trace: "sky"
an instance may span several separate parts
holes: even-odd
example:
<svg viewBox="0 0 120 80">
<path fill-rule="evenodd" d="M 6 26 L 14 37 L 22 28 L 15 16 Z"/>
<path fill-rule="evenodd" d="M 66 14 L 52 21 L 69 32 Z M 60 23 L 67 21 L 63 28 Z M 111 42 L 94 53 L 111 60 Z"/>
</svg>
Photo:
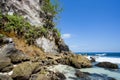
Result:
<svg viewBox="0 0 120 80">
<path fill-rule="evenodd" d="M 60 30 L 62 34 L 62 38 L 63 38 L 65 42 L 73 52 L 120 52 L 120 0 L 60 0 L 60 3 L 63 9 L 63 11 L 60 15 L 60 19 L 58 22 L 57 26 Z"/>
</svg>

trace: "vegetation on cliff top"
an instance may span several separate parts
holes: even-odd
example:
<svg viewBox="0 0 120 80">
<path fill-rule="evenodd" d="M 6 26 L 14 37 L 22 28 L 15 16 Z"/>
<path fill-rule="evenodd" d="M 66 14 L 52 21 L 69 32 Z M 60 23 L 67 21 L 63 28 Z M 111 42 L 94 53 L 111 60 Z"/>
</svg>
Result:
<svg viewBox="0 0 120 80">
<path fill-rule="evenodd" d="M 42 10 L 46 13 L 52 13 L 50 14 L 54 16 L 54 17 L 62 11 L 62 9 L 59 4 L 58 0 L 44 0 L 44 4 L 42 8 Z"/>
<path fill-rule="evenodd" d="M 29 45 L 34 44 L 35 39 L 40 37 L 43 36 L 47 37 L 47 35 L 50 30 L 54 32 L 55 34 L 56 32 L 59 39 L 61 36 L 60 31 L 56 28 L 55 27 L 51 29 L 49 29 L 49 26 L 55 26 L 52 24 L 55 24 L 50 18 L 46 17 L 46 22 L 44 23 L 48 25 L 44 25 L 40 27 L 31 26 L 29 22 L 28 22 L 21 16 L 15 14 L 13 15 L 2 15 L 0 12 L 0 26 L 1 30 L 2 30 L 9 33 L 12 32 L 13 32 L 18 35 L 18 37 L 24 38 Z M 53 4 L 49 1 L 51 0 L 45 0 L 45 2 L 42 8 L 45 13 L 51 13 L 53 15 L 52 19 L 54 18 L 57 13 L 58 15 L 58 4 Z M 50 25 L 51 24 L 53 25 Z M 2 37 L 2 34 L 1 35 Z"/>
</svg>

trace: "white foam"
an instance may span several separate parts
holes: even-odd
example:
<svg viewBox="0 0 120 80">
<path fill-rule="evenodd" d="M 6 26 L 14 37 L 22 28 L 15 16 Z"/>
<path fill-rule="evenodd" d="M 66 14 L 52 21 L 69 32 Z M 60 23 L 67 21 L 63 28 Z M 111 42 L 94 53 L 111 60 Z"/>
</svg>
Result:
<svg viewBox="0 0 120 80">
<path fill-rule="evenodd" d="M 48 69 L 54 72 L 57 72 L 58 71 L 62 73 L 66 76 L 66 80 L 74 80 L 69 77 L 75 77 L 73 78 L 77 77 L 73 74 L 75 74 L 75 68 L 69 67 L 71 66 L 64 65 L 58 64 L 60 65 L 50 66 Z"/>
<path fill-rule="evenodd" d="M 12 75 L 13 73 L 13 71 L 8 72 L 0 73 L 0 75 Z"/>
<path fill-rule="evenodd" d="M 100 57 L 96 58 L 96 61 L 99 62 L 106 62 L 104 61 L 109 62 L 120 64 L 120 58 L 116 58 L 108 57 Z"/>
</svg>

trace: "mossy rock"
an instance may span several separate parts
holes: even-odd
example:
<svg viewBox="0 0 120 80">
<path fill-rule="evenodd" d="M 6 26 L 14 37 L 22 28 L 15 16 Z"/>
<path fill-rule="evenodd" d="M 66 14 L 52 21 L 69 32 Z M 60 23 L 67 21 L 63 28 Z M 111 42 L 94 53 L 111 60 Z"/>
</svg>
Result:
<svg viewBox="0 0 120 80">
<path fill-rule="evenodd" d="M 28 80 L 49 80 L 51 79 L 46 76 L 48 75 L 42 74 L 34 74 L 30 76 L 32 77 Z"/>
<path fill-rule="evenodd" d="M 80 55 L 72 54 L 70 55 L 68 55 L 60 59 L 56 60 L 57 62 L 62 64 L 71 66 L 76 68 L 80 68 L 78 69 L 83 68 L 87 68 L 92 66 L 91 62 L 86 58 Z"/>
<path fill-rule="evenodd" d="M 92 66 L 91 61 L 90 63 L 90 59 L 89 61 L 86 57 L 79 55 L 74 55 L 71 59 L 72 64 L 74 64 L 76 68 L 87 68 Z"/>
<path fill-rule="evenodd" d="M 23 62 L 25 63 L 20 64 L 16 67 L 13 69 L 13 71 L 12 78 L 16 80 L 28 80 L 30 76 L 39 65 L 39 63 Z"/>
</svg>

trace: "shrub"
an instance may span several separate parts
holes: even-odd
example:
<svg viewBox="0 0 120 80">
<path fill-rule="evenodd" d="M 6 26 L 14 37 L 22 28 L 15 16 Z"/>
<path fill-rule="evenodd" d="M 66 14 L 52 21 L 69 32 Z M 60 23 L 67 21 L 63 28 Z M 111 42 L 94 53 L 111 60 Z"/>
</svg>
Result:
<svg viewBox="0 0 120 80">
<path fill-rule="evenodd" d="M 60 39 L 61 35 L 60 31 L 56 28 L 54 28 L 53 31 L 56 32 L 58 37 L 59 37 Z"/>
<path fill-rule="evenodd" d="M 0 34 L 0 38 L 3 38 L 5 36 L 2 34 Z"/>
</svg>

